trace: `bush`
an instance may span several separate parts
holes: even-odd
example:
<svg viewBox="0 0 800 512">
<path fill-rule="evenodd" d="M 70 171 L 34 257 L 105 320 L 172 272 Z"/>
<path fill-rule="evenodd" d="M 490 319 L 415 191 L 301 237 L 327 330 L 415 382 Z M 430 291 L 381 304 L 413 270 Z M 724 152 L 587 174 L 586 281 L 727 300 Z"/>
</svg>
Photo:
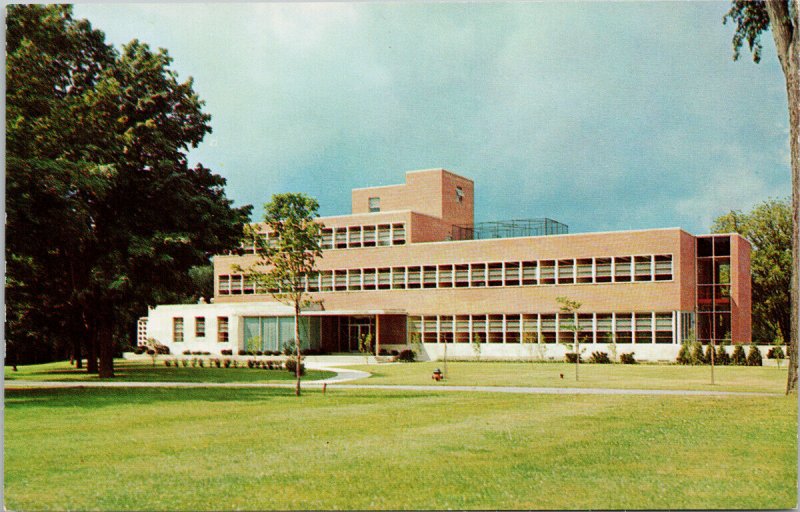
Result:
<svg viewBox="0 0 800 512">
<path fill-rule="evenodd" d="M 389 354 L 389 352 L 385 349 L 380 349 L 379 354 L 381 356 L 388 356 Z"/>
<path fill-rule="evenodd" d="M 715 364 L 722 365 L 731 365 L 731 358 L 725 349 L 724 345 L 720 345 L 717 349 L 715 356 Z"/>
<path fill-rule="evenodd" d="M 744 350 L 742 345 L 735 345 L 732 355 L 731 362 L 734 365 L 739 365 L 743 366 L 746 365 L 746 358 Z"/>
<path fill-rule="evenodd" d="M 134 348 L 133 353 L 139 355 L 145 353 L 146 349 L 147 348 L 140 346 L 138 346 Z"/>
<path fill-rule="evenodd" d="M 219 368 L 221 367 L 221 363 L 220 359 L 216 358 L 214 360 L 213 358 L 214 367 L 215 365 L 218 369 Z"/>
<path fill-rule="evenodd" d="M 611 361 L 607 353 L 603 352 L 592 352 L 589 362 L 593 363 L 600 364 L 610 364 Z"/>
<path fill-rule="evenodd" d="M 398 355 L 398 360 L 405 362 L 414 362 L 415 360 L 415 354 L 412 350 L 406 349 L 401 351 L 400 351 Z"/>
<path fill-rule="evenodd" d="M 256 352 L 255 350 L 255 355 L 258 356 L 264 355 L 263 354 L 263 352 L 259 350 L 257 350 Z"/>
<path fill-rule="evenodd" d="M 289 373 L 294 375 L 296 371 L 297 363 L 296 358 L 289 358 L 286 362 L 285 367 Z M 300 376 L 305 375 L 305 365 L 302 363 L 300 363 Z"/>
<path fill-rule="evenodd" d="M 151 356 L 156 354 L 155 350 L 151 349 L 147 349 L 146 351 L 147 355 L 149 355 Z"/>
<path fill-rule="evenodd" d="M 253 368 L 255 365 L 255 361 L 253 360 L 248 359 L 247 362 L 247 367 L 249 368 Z"/>
<path fill-rule="evenodd" d="M 244 350 L 239 350 L 238 353 L 238 355 L 242 356 L 247 355 L 247 352 Z"/>
<path fill-rule="evenodd" d="M 703 359 L 703 363 L 706 364 L 711 364 L 713 351 L 711 344 L 709 343 L 706 347 L 706 348 Z"/>
<path fill-rule="evenodd" d="M 576 363 L 576 359 L 577 357 L 576 353 L 571 352 L 567 352 L 565 355 L 565 361 L 568 363 Z M 581 358 L 579 362 L 583 362 L 583 358 L 582 360 Z"/>
<path fill-rule="evenodd" d="M 690 356 L 690 360 L 692 365 L 704 364 L 705 360 L 702 344 L 698 341 L 693 343 Z"/>
<path fill-rule="evenodd" d="M 684 343 L 681 347 L 679 351 L 678 355 L 676 359 L 677 363 L 684 365 L 688 365 L 692 363 L 691 353 L 691 349 L 688 344 Z"/>
<path fill-rule="evenodd" d="M 780 360 L 786 358 L 781 346 L 776 346 L 770 348 L 767 354 L 767 359 L 776 359 Z"/>
<path fill-rule="evenodd" d="M 199 359 L 198 362 L 198 366 L 201 368 L 203 368 L 205 364 L 203 359 Z"/>
<path fill-rule="evenodd" d="M 747 355 L 746 362 L 747 366 L 762 366 L 763 364 L 762 357 L 758 349 L 755 344 L 751 344 Z"/>
<path fill-rule="evenodd" d="M 183 355 L 191 355 L 191 351 L 189 350 L 184 350 L 183 353 Z"/>
<path fill-rule="evenodd" d="M 399 355 L 399 351 L 395 350 L 391 350 L 390 353 L 390 355 L 394 356 L 398 356 Z"/>
<path fill-rule="evenodd" d="M 623 364 L 637 364 L 637 361 L 635 360 L 634 353 L 632 352 L 630 353 L 624 353 L 620 354 L 620 362 Z"/>
<path fill-rule="evenodd" d="M 220 351 L 221 356 L 222 355 L 228 355 L 228 356 L 232 355 L 233 351 L 230 349 L 224 349 Z"/>
<path fill-rule="evenodd" d="M 164 363 L 166 367 L 170 367 L 171 365 L 171 361 L 167 360 L 164 360 Z"/>
<path fill-rule="evenodd" d="M 231 364 L 231 360 L 226 358 L 226 359 L 223 360 L 223 364 L 224 368 L 230 368 Z"/>
<path fill-rule="evenodd" d="M 190 362 L 186 359 L 182 359 L 181 362 L 181 363 L 183 367 L 187 367 L 189 363 Z"/>
<path fill-rule="evenodd" d="M 296 346 L 295 348 L 294 340 L 290 340 L 286 342 L 285 343 L 282 351 L 284 355 L 290 356 L 294 354 L 295 350 Z"/>
</svg>

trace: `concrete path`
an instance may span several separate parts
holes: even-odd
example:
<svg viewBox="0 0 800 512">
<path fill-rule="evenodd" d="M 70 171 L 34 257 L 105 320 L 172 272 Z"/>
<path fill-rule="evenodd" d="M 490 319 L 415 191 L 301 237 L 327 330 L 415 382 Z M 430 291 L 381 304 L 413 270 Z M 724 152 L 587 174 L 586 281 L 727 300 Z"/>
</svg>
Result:
<svg viewBox="0 0 800 512">
<path fill-rule="evenodd" d="M 303 387 L 317 389 L 325 384 L 329 390 L 396 390 L 426 392 L 475 392 L 556 395 L 633 395 L 706 396 L 767 397 L 784 396 L 780 393 L 736 392 L 705 390 L 661 390 L 627 389 L 567 388 L 496 386 L 463 386 L 435 385 L 390 385 L 342 384 L 328 380 L 303 382 Z M 5 389 L 68 388 L 243 388 L 293 388 L 295 383 L 211 383 L 189 382 L 130 382 L 112 381 L 108 382 L 90 381 L 44 381 L 6 380 L 4 384 Z"/>
</svg>

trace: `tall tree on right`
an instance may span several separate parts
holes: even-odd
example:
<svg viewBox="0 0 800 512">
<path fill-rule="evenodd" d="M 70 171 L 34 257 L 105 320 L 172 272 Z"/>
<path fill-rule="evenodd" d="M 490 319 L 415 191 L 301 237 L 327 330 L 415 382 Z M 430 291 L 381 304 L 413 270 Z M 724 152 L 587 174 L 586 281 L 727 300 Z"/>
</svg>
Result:
<svg viewBox="0 0 800 512">
<path fill-rule="evenodd" d="M 737 26 L 733 38 L 734 60 L 738 59 L 742 45 L 746 41 L 757 64 L 760 60 L 762 47 L 760 41 L 761 33 L 770 28 L 774 39 L 778 58 L 785 76 L 789 110 L 791 165 L 792 171 L 792 242 L 791 317 L 789 348 L 789 366 L 786 390 L 787 394 L 797 389 L 798 377 L 798 301 L 800 297 L 800 275 L 798 270 L 800 215 L 800 40 L 800 0 L 733 0 L 731 8 L 723 19 L 724 23 L 730 20 Z"/>
</svg>

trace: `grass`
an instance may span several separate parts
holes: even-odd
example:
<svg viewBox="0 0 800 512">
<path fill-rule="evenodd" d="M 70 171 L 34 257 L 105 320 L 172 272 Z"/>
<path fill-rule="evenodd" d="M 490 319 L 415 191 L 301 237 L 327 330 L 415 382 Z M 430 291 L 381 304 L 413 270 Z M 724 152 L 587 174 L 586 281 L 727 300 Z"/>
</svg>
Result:
<svg viewBox="0 0 800 512">
<path fill-rule="evenodd" d="M 576 387 L 599 388 L 701 390 L 770 392 L 784 393 L 787 374 L 786 368 L 764 367 L 715 366 L 715 385 L 710 385 L 710 367 L 648 364 L 627 365 L 580 364 L 579 381 L 575 381 L 575 365 L 566 363 L 462 362 L 449 362 L 447 380 L 436 385 L 528 386 L 533 387 Z M 436 384 L 431 378 L 433 370 L 437 368 L 444 370 L 444 363 L 440 361 L 428 362 L 348 366 L 352 368 L 370 372 L 374 376 L 356 383 L 383 384 Z"/>
<path fill-rule="evenodd" d="M 207 383 L 228 382 L 261 382 L 294 380 L 295 376 L 286 370 L 272 370 L 241 368 L 191 367 L 166 367 L 162 361 L 158 361 L 154 367 L 151 361 L 128 361 L 119 359 L 114 361 L 115 373 L 114 381 L 157 382 L 203 382 Z M 5 366 L 4 371 L 5 380 L 70 381 L 100 381 L 96 374 L 88 374 L 84 369 L 78 370 L 65 361 L 53 363 L 19 366 L 17 372 L 13 372 L 11 367 Z M 334 376 L 334 372 L 308 370 L 302 380 L 316 380 Z"/>
<path fill-rule="evenodd" d="M 5 507 L 16 510 L 89 509 L 117 510 L 346 509 L 490 509 L 793 508 L 796 504 L 797 458 L 797 401 L 795 397 L 566 396 L 473 393 L 422 393 L 367 390 L 309 391 L 298 400 L 285 389 L 82 389 L 7 390 L 5 398 Z"/>
</svg>

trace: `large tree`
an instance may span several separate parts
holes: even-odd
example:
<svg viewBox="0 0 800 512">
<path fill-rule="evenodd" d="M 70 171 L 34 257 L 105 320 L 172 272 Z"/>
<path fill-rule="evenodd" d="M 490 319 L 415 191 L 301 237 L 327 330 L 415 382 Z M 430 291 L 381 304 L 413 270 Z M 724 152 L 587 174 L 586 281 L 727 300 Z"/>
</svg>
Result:
<svg viewBox="0 0 800 512">
<path fill-rule="evenodd" d="M 258 286 L 267 290 L 275 299 L 292 307 L 294 314 L 294 328 L 295 372 L 296 377 L 295 394 L 300 397 L 301 357 L 301 342 L 299 328 L 299 318 L 302 309 L 310 303 L 311 297 L 305 291 L 306 280 L 311 276 L 316 275 L 316 259 L 321 257 L 321 226 L 317 221 L 319 204 L 316 200 L 302 193 L 273 194 L 272 200 L 264 205 L 264 223 L 269 234 L 268 239 L 254 227 L 248 227 L 248 237 L 252 238 L 259 256 L 256 262 L 248 268 L 236 267 Z"/>
<path fill-rule="evenodd" d="M 206 264 L 210 255 L 235 246 L 251 207 L 233 208 L 224 191 L 225 180 L 200 164 L 190 168 L 185 154 L 210 132 L 210 116 L 202 111 L 203 103 L 193 91 L 191 79 L 181 83 L 170 67 L 171 60 L 166 50 L 152 51 L 147 45 L 134 40 L 118 52 L 104 42 L 104 35 L 85 20 L 73 20 L 69 5 L 13 5 L 8 7 L 7 110 L 7 277 L 10 342 L 18 346 L 41 330 L 85 349 L 90 372 L 97 366 L 101 377 L 113 377 L 114 338 L 132 330 L 133 319 L 151 304 L 185 293 L 192 284 L 188 271 L 192 266 Z"/>
<path fill-rule="evenodd" d="M 779 59 L 785 78 L 788 102 L 790 133 L 790 144 L 792 179 L 792 254 L 791 295 L 789 350 L 789 366 L 786 393 L 797 390 L 798 378 L 798 325 L 800 321 L 800 311 L 797 304 L 800 299 L 800 271 L 799 267 L 800 245 L 800 0 L 733 0 L 731 8 L 723 19 L 724 23 L 730 20 L 737 26 L 733 37 L 734 60 L 739 58 L 741 48 L 746 41 L 757 64 L 760 60 L 762 47 L 760 40 L 761 34 L 767 30 L 771 30 Z"/>
<path fill-rule="evenodd" d="M 785 200 L 770 200 L 757 205 L 751 212 L 732 211 L 717 218 L 713 223 L 712 231 L 716 233 L 739 233 L 751 242 L 753 249 L 751 258 L 753 321 L 753 341 L 770 344 L 780 337 L 785 341 L 790 338 L 790 280 L 792 264 L 791 243 L 791 209 L 788 199 Z"/>
</svg>

